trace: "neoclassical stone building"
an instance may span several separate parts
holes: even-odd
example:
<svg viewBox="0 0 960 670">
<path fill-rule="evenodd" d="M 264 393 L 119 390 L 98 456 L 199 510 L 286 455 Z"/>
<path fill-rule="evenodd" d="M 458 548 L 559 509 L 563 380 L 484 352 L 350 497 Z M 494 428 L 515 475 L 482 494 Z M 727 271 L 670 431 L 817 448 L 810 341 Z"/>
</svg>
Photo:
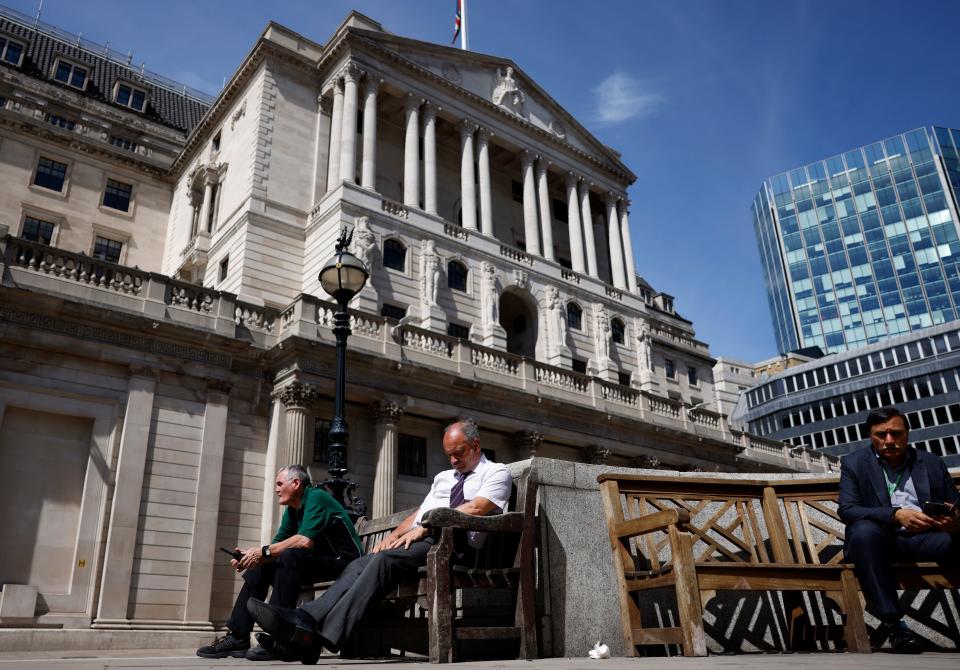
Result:
<svg viewBox="0 0 960 670">
<path fill-rule="evenodd" d="M 831 463 L 730 428 L 713 407 L 712 355 L 667 294 L 653 290 L 634 270 L 626 191 L 635 178 L 625 165 L 510 61 L 402 38 L 353 12 L 322 45 L 271 22 L 215 102 L 193 94 L 116 57 L 4 11 L 0 23 L 0 155 L 3 267 L 0 296 L 0 511 L 15 522 L 0 526 L 0 540 L 13 558 L 0 565 L 0 583 L 30 587 L 0 601 L 0 622 L 100 630 L 206 631 L 224 621 L 237 589 L 236 578 L 215 547 L 260 545 L 277 523 L 271 480 L 278 466 L 302 461 L 323 478 L 333 387 L 332 309 L 316 278 L 343 227 L 353 229 L 352 249 L 370 267 L 371 279 L 352 305 L 348 362 L 349 475 L 373 515 L 416 505 L 444 460 L 440 451 L 441 428 L 456 415 L 471 414 L 481 423 L 483 446 L 503 462 L 538 457 L 619 465 L 728 471 L 830 469 Z"/>
</svg>

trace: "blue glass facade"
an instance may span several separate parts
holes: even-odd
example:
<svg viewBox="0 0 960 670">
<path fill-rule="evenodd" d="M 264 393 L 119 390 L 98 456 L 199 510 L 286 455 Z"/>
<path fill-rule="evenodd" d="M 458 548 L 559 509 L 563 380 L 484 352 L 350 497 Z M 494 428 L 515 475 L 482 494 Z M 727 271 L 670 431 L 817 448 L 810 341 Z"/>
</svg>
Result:
<svg viewBox="0 0 960 670">
<path fill-rule="evenodd" d="M 956 194 L 960 186 L 960 129 L 918 129 L 774 176 L 764 183 L 751 208 L 779 352 L 818 345 L 826 353 L 840 352 L 911 331 L 955 320 L 960 306 L 960 241 L 958 237 Z"/>
</svg>

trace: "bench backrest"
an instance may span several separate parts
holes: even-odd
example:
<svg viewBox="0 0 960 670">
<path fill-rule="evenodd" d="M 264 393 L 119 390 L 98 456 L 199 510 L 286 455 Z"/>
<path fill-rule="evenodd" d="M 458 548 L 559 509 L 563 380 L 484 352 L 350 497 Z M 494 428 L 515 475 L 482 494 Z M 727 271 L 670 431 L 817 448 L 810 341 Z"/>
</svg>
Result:
<svg viewBox="0 0 960 670">
<path fill-rule="evenodd" d="M 626 521 L 665 510 L 680 509 L 689 513 L 690 521 L 683 527 L 693 536 L 693 556 L 697 562 L 739 562 L 747 564 L 834 564 L 842 561 L 844 526 L 837 513 L 838 477 L 774 480 L 601 474 L 598 480 L 618 497 Z M 632 537 L 626 547 L 637 570 L 657 570 L 671 561 L 668 533 L 665 529 Z M 955 473 L 954 480 L 960 489 L 960 473 Z"/>
</svg>

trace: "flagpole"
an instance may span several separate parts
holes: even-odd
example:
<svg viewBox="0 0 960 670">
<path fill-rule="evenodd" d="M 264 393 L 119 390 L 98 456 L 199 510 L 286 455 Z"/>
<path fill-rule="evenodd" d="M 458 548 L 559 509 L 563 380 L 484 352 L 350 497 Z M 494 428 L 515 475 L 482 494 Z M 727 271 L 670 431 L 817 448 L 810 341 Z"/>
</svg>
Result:
<svg viewBox="0 0 960 670">
<path fill-rule="evenodd" d="M 468 50 L 467 23 L 467 0 L 461 0 L 461 50 Z"/>
</svg>

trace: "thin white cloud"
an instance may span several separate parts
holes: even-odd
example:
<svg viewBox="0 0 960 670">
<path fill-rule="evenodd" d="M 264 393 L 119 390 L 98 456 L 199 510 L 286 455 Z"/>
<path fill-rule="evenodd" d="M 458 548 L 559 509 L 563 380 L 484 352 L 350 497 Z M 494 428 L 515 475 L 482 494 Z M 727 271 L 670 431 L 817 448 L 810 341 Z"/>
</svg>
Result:
<svg viewBox="0 0 960 670">
<path fill-rule="evenodd" d="M 645 83 L 621 72 L 613 72 L 594 89 L 595 101 L 595 115 L 601 123 L 618 123 L 650 114 L 665 100 L 664 96 Z"/>
</svg>

